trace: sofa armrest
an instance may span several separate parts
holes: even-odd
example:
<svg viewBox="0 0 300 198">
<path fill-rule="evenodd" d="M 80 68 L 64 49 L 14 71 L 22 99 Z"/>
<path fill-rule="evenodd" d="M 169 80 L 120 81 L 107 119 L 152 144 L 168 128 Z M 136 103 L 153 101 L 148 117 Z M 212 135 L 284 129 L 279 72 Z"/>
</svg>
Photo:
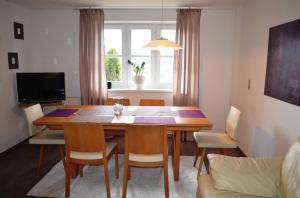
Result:
<svg viewBox="0 0 300 198">
<path fill-rule="evenodd" d="M 213 181 L 215 188 L 219 190 L 227 190 L 241 193 L 255 196 L 274 197 L 278 196 L 278 191 L 280 184 L 280 180 L 281 170 L 283 159 L 281 158 L 254 158 L 236 157 L 232 157 L 214 154 L 209 154 L 208 156 L 210 167 L 210 171 Z"/>
</svg>

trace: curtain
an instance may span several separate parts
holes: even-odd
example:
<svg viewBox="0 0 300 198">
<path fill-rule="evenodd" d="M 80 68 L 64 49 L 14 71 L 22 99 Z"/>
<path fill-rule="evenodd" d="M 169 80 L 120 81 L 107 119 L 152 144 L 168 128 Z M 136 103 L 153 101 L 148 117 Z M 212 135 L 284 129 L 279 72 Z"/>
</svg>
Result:
<svg viewBox="0 0 300 198">
<path fill-rule="evenodd" d="M 199 106 L 199 78 L 200 56 L 200 22 L 201 10 L 197 9 L 191 9 L 185 10 L 181 9 L 177 10 L 176 33 L 176 42 L 181 45 L 184 49 L 175 51 L 174 58 L 174 74 L 173 97 L 173 104 L 177 106 Z"/>
<path fill-rule="evenodd" d="M 86 9 L 84 10 L 80 10 L 80 52 L 79 56 L 80 62 L 80 79 L 81 101 L 83 105 L 102 105 L 107 96 L 107 89 L 105 69 L 104 62 L 104 14 L 102 9 Z"/>
</svg>

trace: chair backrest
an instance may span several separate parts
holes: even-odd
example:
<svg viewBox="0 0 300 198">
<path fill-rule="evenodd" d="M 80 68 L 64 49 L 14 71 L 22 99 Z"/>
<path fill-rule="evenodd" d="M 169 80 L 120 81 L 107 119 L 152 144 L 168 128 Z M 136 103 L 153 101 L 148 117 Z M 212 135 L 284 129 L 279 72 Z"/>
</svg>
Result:
<svg viewBox="0 0 300 198">
<path fill-rule="evenodd" d="M 47 127 L 45 126 L 37 126 L 33 125 L 33 121 L 34 121 L 44 116 L 44 114 L 43 112 L 40 104 L 36 104 L 34 105 L 33 105 L 24 109 L 24 111 L 26 118 L 28 126 L 29 136 L 32 136 L 44 129 Z"/>
<path fill-rule="evenodd" d="M 127 126 L 125 136 L 125 152 L 137 154 L 146 154 L 144 155 L 151 154 L 163 154 L 166 149 L 167 151 L 167 131 L 165 127 L 160 125 L 129 125 L 131 126 Z"/>
<path fill-rule="evenodd" d="M 295 143 L 293 143 L 293 144 L 286 155 L 284 161 L 283 161 L 281 177 L 281 187 L 283 195 L 282 197 L 290 198 L 299 197 L 300 197 L 300 138 L 299 136 Z"/>
<path fill-rule="evenodd" d="M 156 99 L 141 99 L 139 103 L 139 106 L 165 106 L 165 102 L 164 100 Z"/>
<path fill-rule="evenodd" d="M 120 103 L 125 106 L 130 106 L 130 99 L 126 98 L 117 99 L 113 98 L 107 98 L 104 103 L 106 105 L 115 105 L 116 102 Z"/>
<path fill-rule="evenodd" d="M 66 156 L 69 156 L 70 152 L 70 151 L 83 152 L 102 152 L 105 154 L 106 149 L 105 143 L 103 126 L 99 124 L 95 123 L 68 123 L 64 125 L 64 133 L 66 152 Z"/>
<path fill-rule="evenodd" d="M 232 139 L 236 140 L 237 138 L 237 129 L 240 117 L 241 112 L 236 108 L 232 106 L 231 107 L 229 113 L 226 120 L 226 131 Z"/>
</svg>

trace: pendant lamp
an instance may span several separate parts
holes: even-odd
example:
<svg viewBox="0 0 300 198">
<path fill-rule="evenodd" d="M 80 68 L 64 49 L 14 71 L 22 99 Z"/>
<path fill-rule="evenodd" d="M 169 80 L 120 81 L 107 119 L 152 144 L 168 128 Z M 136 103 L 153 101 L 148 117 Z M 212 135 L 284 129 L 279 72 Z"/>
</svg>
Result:
<svg viewBox="0 0 300 198">
<path fill-rule="evenodd" d="M 154 51 L 159 51 L 164 49 L 171 50 L 179 50 L 183 48 L 178 44 L 165 38 L 161 37 L 160 38 L 153 40 L 146 44 L 143 48 L 148 49 Z M 161 15 L 161 27 L 163 27 L 163 0 L 162 0 Z"/>
</svg>

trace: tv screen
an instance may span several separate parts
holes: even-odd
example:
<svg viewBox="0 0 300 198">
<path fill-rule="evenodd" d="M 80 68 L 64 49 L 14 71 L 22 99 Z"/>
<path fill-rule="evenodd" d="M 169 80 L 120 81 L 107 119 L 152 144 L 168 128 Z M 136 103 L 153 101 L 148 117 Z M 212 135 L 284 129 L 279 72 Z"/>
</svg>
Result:
<svg viewBox="0 0 300 198">
<path fill-rule="evenodd" d="M 17 83 L 18 97 L 18 101 L 23 103 L 30 102 L 52 102 L 65 100 L 65 80 L 64 73 L 17 73 Z"/>
</svg>

